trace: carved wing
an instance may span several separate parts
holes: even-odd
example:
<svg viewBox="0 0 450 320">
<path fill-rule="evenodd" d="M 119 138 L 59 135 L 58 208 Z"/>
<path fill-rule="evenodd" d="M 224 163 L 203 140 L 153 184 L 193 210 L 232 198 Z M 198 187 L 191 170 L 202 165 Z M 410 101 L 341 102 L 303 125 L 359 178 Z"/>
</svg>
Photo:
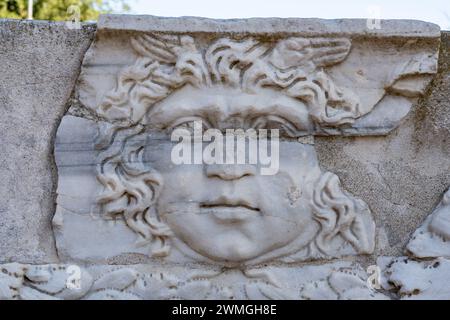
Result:
<svg viewBox="0 0 450 320">
<path fill-rule="evenodd" d="M 270 61 L 273 65 L 282 70 L 298 68 L 303 68 L 310 72 L 319 67 L 327 67 L 338 63 L 344 60 L 350 51 L 351 43 L 349 39 L 343 38 L 289 38 L 278 43 L 271 54 Z"/>
<path fill-rule="evenodd" d="M 184 52 L 197 52 L 193 38 L 188 36 L 161 35 L 155 34 L 142 34 L 144 35 L 139 35 L 131 39 L 131 45 L 141 56 L 148 57 L 155 61 L 163 63 L 170 63 L 175 64 L 180 54 Z"/>
</svg>

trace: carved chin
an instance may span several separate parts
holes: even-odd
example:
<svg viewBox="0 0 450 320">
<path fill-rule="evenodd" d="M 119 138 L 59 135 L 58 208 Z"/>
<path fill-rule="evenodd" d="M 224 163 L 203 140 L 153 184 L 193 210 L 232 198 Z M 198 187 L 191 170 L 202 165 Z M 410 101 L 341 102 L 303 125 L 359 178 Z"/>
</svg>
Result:
<svg viewBox="0 0 450 320">
<path fill-rule="evenodd" d="M 179 228 L 174 228 L 175 237 L 174 242 L 183 242 L 183 248 L 178 248 L 182 252 L 191 256 L 200 261 L 204 259 L 227 264 L 228 262 L 235 263 L 242 263 L 254 259 L 272 249 L 268 247 L 260 237 L 242 231 L 234 230 L 230 226 L 230 230 L 223 231 L 211 230 L 207 237 L 199 236 L 203 231 L 197 232 L 193 231 L 187 234 L 183 231 L 177 230 Z M 190 255 L 188 251 L 193 251 Z"/>
<path fill-rule="evenodd" d="M 246 261 L 250 260 L 256 257 L 260 254 L 262 250 L 252 241 L 244 237 L 240 237 L 241 239 L 235 236 L 231 236 L 227 237 L 223 237 L 224 239 L 214 245 L 211 249 L 215 250 L 208 250 L 203 254 L 211 259 L 218 261 L 238 263 L 242 263 Z"/>
<path fill-rule="evenodd" d="M 282 232 L 277 230 L 272 232 L 261 227 L 261 224 L 255 222 L 246 228 L 240 228 L 236 225 L 227 227 L 210 225 L 206 228 L 197 228 L 193 225 L 183 228 L 187 224 L 178 222 L 176 226 L 172 223 L 178 219 L 173 215 L 166 220 L 175 234 L 172 239 L 173 249 L 188 257 L 198 262 L 207 262 L 215 264 L 220 264 L 228 266 L 243 265 L 252 265 L 291 254 L 303 249 L 314 237 L 317 233 L 318 229 L 318 225 L 314 221 L 297 230 L 292 229 L 286 229 Z M 283 232 L 285 237 L 278 236 Z M 268 222 L 273 225 L 273 220 Z"/>
</svg>

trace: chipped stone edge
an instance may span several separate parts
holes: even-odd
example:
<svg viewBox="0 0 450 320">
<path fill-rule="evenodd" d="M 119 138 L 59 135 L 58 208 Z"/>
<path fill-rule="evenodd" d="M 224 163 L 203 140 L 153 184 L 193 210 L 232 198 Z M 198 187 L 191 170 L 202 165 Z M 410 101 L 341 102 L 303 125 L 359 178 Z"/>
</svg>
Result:
<svg viewBox="0 0 450 320">
<path fill-rule="evenodd" d="M 98 26 L 98 31 L 111 30 L 153 32 L 171 32 L 186 33 L 187 29 L 191 33 L 242 33 L 263 34 L 267 33 L 274 34 L 293 34 L 301 36 L 323 36 L 338 35 L 379 37 L 428 38 L 439 38 L 441 29 L 437 24 L 416 20 L 381 20 L 381 29 L 368 29 L 367 24 L 367 19 L 328 19 L 306 18 L 259 18 L 237 19 L 214 19 L 199 17 L 161 17 L 149 15 L 134 15 L 106 14 L 99 17 Z"/>
</svg>

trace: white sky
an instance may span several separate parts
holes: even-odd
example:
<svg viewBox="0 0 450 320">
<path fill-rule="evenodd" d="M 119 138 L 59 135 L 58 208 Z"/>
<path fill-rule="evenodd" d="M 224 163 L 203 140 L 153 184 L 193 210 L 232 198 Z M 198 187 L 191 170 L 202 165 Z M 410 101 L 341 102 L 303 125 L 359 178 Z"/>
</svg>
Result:
<svg viewBox="0 0 450 320">
<path fill-rule="evenodd" d="M 382 19 L 416 19 L 436 23 L 446 30 L 450 30 L 450 0 L 354 0 L 350 1 L 344 0 L 233 0 L 129 0 L 132 14 L 148 14 L 160 16 L 198 16 L 214 18 L 236 18 L 259 17 L 298 17 L 339 18 L 362 18 L 371 17 L 378 10 Z"/>
</svg>

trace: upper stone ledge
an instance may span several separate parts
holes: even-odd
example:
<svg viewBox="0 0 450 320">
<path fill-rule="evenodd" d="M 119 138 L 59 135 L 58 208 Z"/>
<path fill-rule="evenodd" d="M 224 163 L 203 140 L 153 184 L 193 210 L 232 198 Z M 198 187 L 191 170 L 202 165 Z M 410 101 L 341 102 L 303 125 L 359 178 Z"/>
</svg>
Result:
<svg viewBox="0 0 450 320">
<path fill-rule="evenodd" d="M 259 18 L 237 19 L 214 19 L 199 17 L 160 17 L 148 15 L 128 15 L 106 14 L 99 17 L 98 30 L 122 30 L 126 31 L 192 33 L 200 32 L 205 33 L 251 33 L 258 34 L 271 33 L 294 34 L 300 36 L 325 36 L 323 35 L 391 37 L 426 38 L 440 38 L 440 27 L 435 24 L 417 20 L 381 20 L 381 29 L 367 29 L 367 19 L 329 19 L 307 18 Z"/>
<path fill-rule="evenodd" d="M 9 26 L 20 25 L 33 26 L 48 27 L 46 26 L 57 27 L 66 28 L 67 22 L 68 21 L 60 21 L 38 20 L 30 20 L 20 19 L 4 18 L 0 18 L 0 28 L 4 28 L 6 26 L 11 25 Z M 98 24 L 95 22 L 81 22 L 80 24 L 82 28 L 94 27 Z"/>
</svg>

